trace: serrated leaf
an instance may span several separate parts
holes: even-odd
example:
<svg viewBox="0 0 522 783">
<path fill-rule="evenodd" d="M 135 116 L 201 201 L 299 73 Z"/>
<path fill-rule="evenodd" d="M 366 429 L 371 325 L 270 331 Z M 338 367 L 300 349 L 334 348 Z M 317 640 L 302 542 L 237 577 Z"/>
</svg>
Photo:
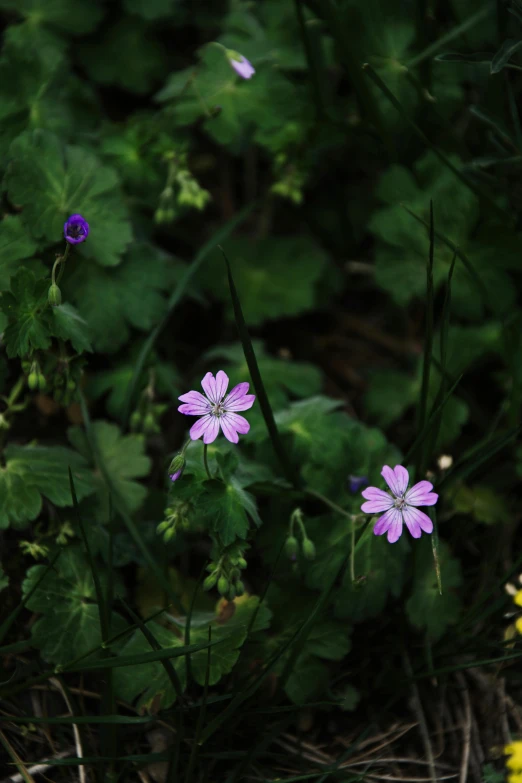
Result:
<svg viewBox="0 0 522 783">
<path fill-rule="evenodd" d="M 143 437 L 138 435 L 123 435 L 117 425 L 104 421 L 94 421 L 92 425 L 92 432 L 96 442 L 98 451 L 113 485 L 119 496 L 123 497 L 130 511 L 136 510 L 142 503 L 147 493 L 146 488 L 135 480 L 148 474 L 151 462 L 144 452 L 145 441 Z M 68 430 L 69 440 L 86 460 L 94 462 L 85 432 L 80 427 L 73 427 Z M 108 519 L 109 497 L 109 491 L 102 477 L 96 472 L 95 477 L 96 491 Z"/>
<path fill-rule="evenodd" d="M 62 553 L 55 568 L 49 572 L 27 602 L 27 608 L 43 614 L 32 627 L 32 643 L 40 649 L 43 660 L 61 664 L 80 656 L 100 644 L 102 640 L 95 590 L 90 568 L 79 546 L 74 546 L 67 549 Z M 22 591 L 25 596 L 30 592 L 45 570 L 46 566 L 35 566 L 30 568 L 22 585 Z M 127 626 L 120 614 L 112 613 L 111 622 L 112 631 L 115 635 Z"/>
<path fill-rule="evenodd" d="M 89 333 L 89 328 L 87 324 L 72 305 L 66 303 L 52 308 L 53 323 L 52 328 L 54 335 L 60 338 L 71 342 L 75 350 L 79 353 L 86 351 L 92 352 Z"/>
<path fill-rule="evenodd" d="M 9 471 L 21 476 L 28 486 L 33 486 L 56 505 L 61 506 L 72 505 L 71 495 L 68 477 L 68 467 L 71 469 L 79 501 L 94 491 L 94 483 L 86 462 L 82 455 L 70 449 L 60 446 L 43 446 L 33 445 L 23 446 L 9 445 L 5 450 L 5 454 Z"/>
<path fill-rule="evenodd" d="M 118 177 L 114 170 L 102 164 L 90 150 L 79 146 L 63 145 L 58 137 L 49 131 L 38 130 L 21 134 L 13 142 L 10 149 L 10 163 L 6 177 L 6 186 L 9 198 L 13 203 L 22 207 L 22 219 L 33 237 L 55 243 L 63 237 L 63 224 L 70 214 L 81 213 L 92 227 L 88 239 L 74 250 L 74 255 L 78 253 L 94 259 L 103 266 L 117 265 L 123 252 L 133 237 L 126 208 L 118 189 L 119 183 Z M 76 264 L 83 263 L 76 259 Z"/>
<path fill-rule="evenodd" d="M 252 495 L 242 488 L 236 478 L 232 477 L 225 483 L 217 479 L 208 480 L 204 484 L 204 492 L 198 507 L 202 509 L 212 527 L 213 532 L 218 535 L 222 543 L 226 546 L 232 543 L 237 538 L 246 539 L 250 525 L 250 517 L 259 526 L 261 521 L 257 511 L 256 501 Z"/>
<path fill-rule="evenodd" d="M 292 671 L 285 685 L 285 692 L 288 697 L 294 704 L 303 705 L 323 695 L 327 687 L 329 678 L 329 673 L 327 668 L 321 661 L 314 657 L 302 653 L 298 658 Z"/>
<path fill-rule="evenodd" d="M 439 543 L 439 557 L 443 594 L 440 596 L 437 578 L 433 564 L 431 547 L 428 540 L 422 547 L 416 548 L 415 567 L 412 594 L 406 604 L 406 609 L 409 620 L 416 627 L 424 630 L 431 639 L 435 640 L 441 637 L 450 625 L 454 625 L 460 616 L 461 602 L 458 594 L 455 589 L 461 586 L 462 580 L 461 570 L 459 561 L 451 556 L 448 545 L 443 542 Z"/>
<path fill-rule="evenodd" d="M 91 79 L 102 84 L 115 85 L 139 94 L 150 92 L 162 77 L 166 60 L 161 39 L 154 34 L 154 28 L 149 29 L 144 35 L 144 23 L 139 19 L 129 16 L 122 16 L 113 24 L 106 27 L 96 39 L 79 47 L 80 59 Z"/>
<path fill-rule="evenodd" d="M 312 308 L 315 303 L 315 287 L 324 270 L 326 263 L 326 254 L 312 240 L 305 237 L 272 237 L 253 242 L 240 239 L 228 239 L 226 245 L 226 252 L 231 264 L 234 279 L 246 321 L 251 326 L 282 316 L 291 317 Z M 227 304 L 227 312 L 232 316 L 225 265 L 213 264 L 205 267 L 201 274 L 201 282 L 209 292 L 222 298 Z"/>
<path fill-rule="evenodd" d="M 95 350 L 113 353 L 128 340 L 131 326 L 142 331 L 150 331 L 160 320 L 168 307 L 164 292 L 168 291 L 182 267 L 170 257 L 147 243 L 136 243 L 131 249 L 128 255 L 118 267 L 108 269 L 78 263 L 63 288 L 74 301 L 81 315 L 88 324 L 92 334 Z"/>
<path fill-rule="evenodd" d="M 17 216 L 6 215 L 0 222 L 0 291 L 8 291 L 11 277 L 16 272 L 20 266 L 19 261 L 31 258 L 36 250 L 37 244 L 23 225 L 21 218 Z"/>
<path fill-rule="evenodd" d="M 452 500 L 453 507 L 456 512 L 460 514 L 469 514 L 478 522 L 488 525 L 500 523 L 507 523 L 510 519 L 512 514 L 504 498 L 491 487 L 480 485 L 469 486 L 461 485 L 454 494 Z"/>
<path fill-rule="evenodd" d="M 50 317 L 47 300 L 49 280 L 37 279 L 32 271 L 22 268 L 13 277 L 11 281 L 11 292 L 3 294 L 0 303 L 3 312 L 9 320 L 9 324 L 4 333 L 4 341 L 9 359 L 18 356 L 23 357 L 33 350 L 48 348 L 51 344 Z"/>
</svg>

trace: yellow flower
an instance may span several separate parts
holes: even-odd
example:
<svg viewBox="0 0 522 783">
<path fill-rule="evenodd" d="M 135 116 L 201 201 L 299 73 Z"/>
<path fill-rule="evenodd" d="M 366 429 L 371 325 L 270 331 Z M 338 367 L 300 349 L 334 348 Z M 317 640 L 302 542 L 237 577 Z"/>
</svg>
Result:
<svg viewBox="0 0 522 783">
<path fill-rule="evenodd" d="M 522 783 L 522 741 L 516 741 L 504 747 L 504 754 L 511 757 L 505 762 L 508 769 L 512 770 L 517 774 L 510 776 L 514 779 L 509 781 L 509 783 Z"/>
<path fill-rule="evenodd" d="M 517 591 L 513 597 L 513 600 L 515 604 L 522 607 L 522 589 L 521 589 Z"/>
<path fill-rule="evenodd" d="M 522 772 L 519 772 L 508 775 L 507 779 L 508 783 L 522 783 Z"/>
</svg>

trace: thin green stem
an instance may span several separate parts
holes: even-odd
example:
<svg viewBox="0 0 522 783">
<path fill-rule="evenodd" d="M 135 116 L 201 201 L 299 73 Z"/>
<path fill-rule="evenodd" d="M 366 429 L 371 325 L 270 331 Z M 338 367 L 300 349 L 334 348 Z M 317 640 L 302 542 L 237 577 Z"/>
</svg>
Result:
<svg viewBox="0 0 522 783">
<path fill-rule="evenodd" d="M 350 575 L 352 586 L 355 582 L 355 521 L 352 516 L 351 527 L 351 541 L 350 564 Z"/>
<path fill-rule="evenodd" d="M 207 444 L 204 444 L 203 457 L 204 465 L 209 479 L 213 479 L 209 469 L 208 460 L 208 448 Z"/>
<path fill-rule="evenodd" d="M 72 247 L 70 243 L 67 243 L 65 251 L 63 255 L 58 258 L 53 266 L 52 277 L 52 283 L 55 284 L 55 271 L 58 265 L 61 265 L 59 271 L 58 275 L 58 279 L 56 282 L 57 286 L 60 282 L 65 268 L 65 264 L 70 253 Z"/>
<path fill-rule="evenodd" d="M 304 491 L 306 495 L 307 494 L 316 498 L 336 512 L 344 516 L 351 521 L 354 519 L 354 516 L 322 494 L 314 490 L 306 488 Z"/>
</svg>

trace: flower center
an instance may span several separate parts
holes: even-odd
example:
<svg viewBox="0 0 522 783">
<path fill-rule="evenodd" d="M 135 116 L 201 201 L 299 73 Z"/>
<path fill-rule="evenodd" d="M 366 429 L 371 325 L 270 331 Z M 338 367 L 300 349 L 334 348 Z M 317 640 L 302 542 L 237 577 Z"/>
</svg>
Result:
<svg viewBox="0 0 522 783">
<path fill-rule="evenodd" d="M 67 235 L 73 238 L 77 238 L 85 233 L 82 225 L 78 223 L 73 223 L 68 225 L 67 230 Z"/>
<path fill-rule="evenodd" d="M 404 497 L 397 497 L 399 498 L 395 498 L 394 505 L 394 507 L 400 510 L 402 510 L 406 504 Z"/>
<path fill-rule="evenodd" d="M 225 415 L 226 411 L 221 401 L 220 403 L 214 404 L 212 407 L 212 415 L 219 417 Z"/>
</svg>

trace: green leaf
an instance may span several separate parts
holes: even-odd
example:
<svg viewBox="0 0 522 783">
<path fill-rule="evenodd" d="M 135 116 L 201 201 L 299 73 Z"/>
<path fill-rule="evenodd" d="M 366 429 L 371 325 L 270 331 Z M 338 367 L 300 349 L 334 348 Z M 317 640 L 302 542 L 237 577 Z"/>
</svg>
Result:
<svg viewBox="0 0 522 783">
<path fill-rule="evenodd" d="M 45 661 L 61 664 L 80 656 L 100 644 L 102 640 L 95 590 L 91 572 L 80 547 L 75 545 L 63 552 L 54 570 L 49 573 L 27 602 L 27 609 L 43 614 L 32 627 L 32 642 L 39 649 Z M 29 593 L 41 575 L 46 566 L 35 566 L 30 568 L 22 585 L 23 595 Z M 121 632 L 127 627 L 120 615 L 112 612 L 111 625 L 114 634 Z"/>
<path fill-rule="evenodd" d="M 204 493 L 200 502 L 203 510 L 211 525 L 211 529 L 218 535 L 222 543 L 226 546 L 232 543 L 237 538 L 245 539 L 249 530 L 249 517 L 259 526 L 262 523 L 257 511 L 256 501 L 252 495 L 242 488 L 236 478 L 232 477 L 225 483 L 217 479 L 214 479 L 204 482 Z"/>
<path fill-rule="evenodd" d="M 25 132 L 17 137 L 10 148 L 11 161 L 6 177 L 6 186 L 9 198 L 13 203 L 22 207 L 22 218 L 32 235 L 37 239 L 44 239 L 51 243 L 57 243 L 63 236 L 63 224 L 70 214 L 79 213 L 89 222 L 91 229 L 88 240 L 78 247 L 78 253 L 94 259 L 103 266 L 113 266 L 119 263 L 121 255 L 133 237 L 126 208 L 119 192 L 117 175 L 113 169 L 102 165 L 93 153 L 86 148 L 70 145 L 64 146 L 56 135 L 48 131 Z"/>
<path fill-rule="evenodd" d="M 328 685 L 329 675 L 327 667 L 316 658 L 302 653 L 298 658 L 285 686 L 285 692 L 288 697 L 294 704 L 303 705 L 323 695 Z"/>
<path fill-rule="evenodd" d="M 376 282 L 389 293 L 399 305 L 405 306 L 415 297 L 423 296 L 425 292 L 425 262 L 429 246 L 428 230 L 405 211 L 404 206 L 420 217 L 429 225 L 429 204 L 432 197 L 437 217 L 436 231 L 448 238 L 468 255 L 476 272 L 501 312 L 508 311 L 514 301 L 514 289 L 508 271 L 516 262 L 516 239 L 504 226 L 501 239 L 504 251 L 500 255 L 494 222 L 485 222 L 479 226 L 478 201 L 474 194 L 429 152 L 415 164 L 415 178 L 404 167 L 390 166 L 379 182 L 377 193 L 380 199 L 389 205 L 373 213 L 368 226 L 377 239 L 376 252 Z M 464 318 L 477 320 L 483 317 L 486 307 L 477 292 L 476 284 L 459 258 L 455 266 L 452 284 L 452 309 Z M 454 252 L 445 242 L 436 238 L 434 252 L 434 284 L 436 290 L 446 283 Z M 458 160 L 452 158 L 454 165 L 459 165 Z"/>
<path fill-rule="evenodd" d="M 82 263 L 77 265 L 63 288 L 75 302 L 80 314 L 88 324 L 92 334 L 94 346 L 97 351 L 114 352 L 128 340 L 131 326 L 142 331 L 150 331 L 161 319 L 167 308 L 166 295 L 183 266 L 170 257 L 147 243 L 135 243 L 121 264 L 115 268 L 103 268 Z"/>
<path fill-rule="evenodd" d="M 147 475 L 150 469 L 151 462 L 144 452 L 145 441 L 143 437 L 138 435 L 123 435 L 117 425 L 104 421 L 97 421 L 92 423 L 92 431 L 97 443 L 97 447 L 115 490 L 125 501 L 130 511 L 136 510 L 142 503 L 147 493 L 146 488 L 134 480 Z M 71 427 L 68 432 L 69 440 L 87 461 L 94 462 L 85 433 L 80 427 Z M 94 477 L 96 489 L 106 519 L 108 518 L 109 502 L 109 491 L 102 477 L 97 472 Z"/>
<path fill-rule="evenodd" d="M 50 322 L 50 315 L 47 302 L 48 280 L 36 279 L 34 273 L 22 267 L 11 280 L 11 292 L 3 294 L 0 303 L 3 312 L 9 320 L 9 324 L 4 333 L 4 339 L 8 357 L 12 358 L 16 356 L 25 357 L 30 351 L 47 348 L 51 345 Z"/>
<path fill-rule="evenodd" d="M 86 351 L 92 352 L 89 333 L 89 328 L 87 324 L 72 305 L 66 303 L 52 308 L 53 322 L 52 329 L 55 336 L 65 340 L 70 340 L 75 350 L 79 353 Z"/>
<path fill-rule="evenodd" d="M 21 218 L 17 216 L 6 215 L 0 223 L 0 290 L 3 291 L 9 290 L 11 276 L 15 274 L 20 265 L 19 261 L 31 258 L 36 250 L 37 244 L 30 235 L 23 225 Z"/>
<path fill-rule="evenodd" d="M 458 513 L 471 515 L 475 521 L 488 525 L 499 523 L 507 523 L 511 519 L 512 514 L 504 498 L 500 494 L 490 487 L 481 485 L 476 485 L 469 487 L 465 485 L 460 485 L 452 499 L 453 508 Z"/>
<path fill-rule="evenodd" d="M 445 589 L 440 596 L 437 578 L 433 564 L 432 552 L 427 538 L 423 546 L 416 548 L 415 568 L 412 594 L 406 604 L 406 609 L 409 620 L 417 628 L 424 629 L 429 637 L 433 640 L 440 638 L 450 626 L 456 624 L 460 615 L 461 603 L 459 596 L 455 589 L 461 586 L 462 580 L 461 570 L 459 561 L 451 556 L 448 545 L 443 542 L 439 543 L 439 557 L 441 573 L 441 582 Z"/>
<path fill-rule="evenodd" d="M 68 0 L 0 0 L 0 9 L 17 13 L 29 21 L 35 26 L 40 24 L 49 25 L 68 35 L 80 35 L 90 32 L 95 29 L 103 14 L 102 6 L 95 0 L 75 0 L 74 13 L 71 13 L 71 7 Z"/>
<path fill-rule="evenodd" d="M 225 250 L 230 262 L 235 283 L 246 321 L 250 326 L 283 316 L 289 317 L 313 308 L 316 300 L 315 289 L 326 266 L 326 254 L 311 239 L 301 237 L 274 237 L 258 240 L 254 244 L 250 240 L 236 239 L 227 240 Z M 227 302 L 227 311 L 232 318 L 232 308 L 229 297 L 225 264 L 212 264 L 205 267 L 201 273 L 202 284 L 211 293 Z"/>
<path fill-rule="evenodd" d="M 79 48 L 80 59 L 91 79 L 105 85 L 115 85 L 136 93 L 149 93 L 161 78 L 164 72 L 166 59 L 161 39 L 155 35 L 153 29 L 149 28 L 145 34 L 143 21 L 130 16 L 124 16 L 112 25 L 105 28 L 102 33 L 89 43 L 82 44 Z"/>
</svg>

